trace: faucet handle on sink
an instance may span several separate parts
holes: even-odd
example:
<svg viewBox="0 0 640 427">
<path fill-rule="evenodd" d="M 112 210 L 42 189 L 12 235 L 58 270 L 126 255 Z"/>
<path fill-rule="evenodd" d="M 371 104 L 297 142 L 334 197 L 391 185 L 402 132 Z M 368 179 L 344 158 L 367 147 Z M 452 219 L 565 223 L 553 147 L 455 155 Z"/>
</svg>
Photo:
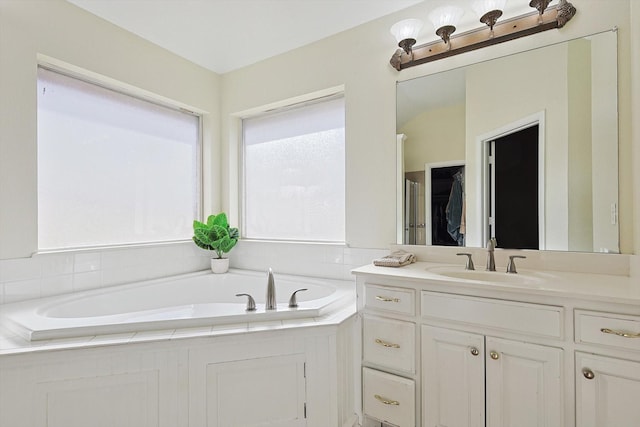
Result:
<svg viewBox="0 0 640 427">
<path fill-rule="evenodd" d="M 509 261 L 508 261 L 506 273 L 510 273 L 514 274 L 517 273 L 516 266 L 514 260 L 516 258 L 526 259 L 526 256 L 516 255 L 512 255 L 510 256 L 509 257 Z"/>
<path fill-rule="evenodd" d="M 467 260 L 465 267 L 465 270 L 475 270 L 475 268 L 472 259 L 472 254 L 470 253 L 457 253 L 456 255 L 460 256 L 464 256 L 463 255 L 468 257 Z"/>
</svg>

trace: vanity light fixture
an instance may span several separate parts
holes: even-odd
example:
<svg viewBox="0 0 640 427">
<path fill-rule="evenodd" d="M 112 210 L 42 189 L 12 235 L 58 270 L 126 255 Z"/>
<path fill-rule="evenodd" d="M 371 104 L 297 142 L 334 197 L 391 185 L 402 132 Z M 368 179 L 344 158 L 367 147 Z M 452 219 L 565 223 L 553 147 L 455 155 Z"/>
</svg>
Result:
<svg viewBox="0 0 640 427">
<path fill-rule="evenodd" d="M 416 39 L 423 26 L 423 22 L 417 19 L 406 19 L 395 24 L 391 27 L 390 31 L 398 42 L 398 46 L 402 48 L 407 55 L 411 55 L 412 51 L 412 46 L 416 43 Z"/>
<path fill-rule="evenodd" d="M 551 1 L 552 0 L 531 0 L 529 4 L 529 6 L 534 8 L 538 10 L 539 17 L 538 20 L 539 23 L 542 23 L 542 16 Z"/>
<path fill-rule="evenodd" d="M 476 0 L 472 5 L 472 7 L 478 16 L 481 23 L 483 23 L 490 27 L 491 37 L 494 35 L 493 28 L 497 21 L 502 15 L 506 0 Z M 535 1 L 545 1 L 543 0 L 532 0 Z"/>
<path fill-rule="evenodd" d="M 530 0 L 529 6 L 538 11 L 527 13 L 510 19 L 497 21 L 502 16 L 506 0 L 477 0 L 473 2 L 472 7 L 486 26 L 479 28 L 451 37 L 464 13 L 464 9 L 454 6 L 439 7 L 428 14 L 429 19 L 433 22 L 437 35 L 445 42 L 435 41 L 414 47 L 419 29 L 408 35 L 404 35 L 396 29 L 403 23 L 411 20 L 405 20 L 394 25 L 391 31 L 396 37 L 401 48 L 396 51 L 390 61 L 391 65 L 399 71 L 403 69 L 466 52 L 552 29 L 562 28 L 576 13 L 576 8 L 566 0 L 559 0 L 557 5 L 549 6 L 550 0 Z"/>
<path fill-rule="evenodd" d="M 451 50 L 450 37 L 455 31 L 458 24 L 464 13 L 464 9 L 456 6 L 444 6 L 433 10 L 429 15 L 430 20 L 436 29 L 436 33 L 444 42 L 447 46 L 447 50 Z"/>
</svg>

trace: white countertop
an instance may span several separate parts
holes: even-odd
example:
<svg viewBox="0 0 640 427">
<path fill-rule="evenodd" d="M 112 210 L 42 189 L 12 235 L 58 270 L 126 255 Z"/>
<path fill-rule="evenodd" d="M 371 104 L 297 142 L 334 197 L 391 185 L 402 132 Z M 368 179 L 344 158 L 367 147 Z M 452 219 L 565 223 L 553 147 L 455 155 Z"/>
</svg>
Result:
<svg viewBox="0 0 640 427">
<path fill-rule="evenodd" d="M 518 268 L 518 274 L 512 275 L 506 275 L 504 267 L 495 267 L 498 271 L 494 273 L 484 272 L 483 266 L 476 269 L 478 276 L 487 275 L 489 279 L 493 275 L 499 275 L 500 282 L 481 281 L 452 277 L 438 273 L 439 270 L 448 273 L 464 275 L 464 267 L 459 264 L 455 265 L 429 262 L 417 262 L 403 267 L 381 267 L 370 264 L 352 270 L 353 274 L 358 275 L 383 277 L 389 279 L 399 279 L 413 281 L 427 281 L 432 284 L 438 284 L 446 286 L 452 291 L 458 290 L 462 292 L 469 289 L 508 292 L 516 294 L 523 294 L 570 298 L 627 304 L 640 304 L 640 283 L 630 277 L 604 274 L 600 274 L 551 271 L 535 271 Z M 518 283 L 528 277 L 534 279 L 526 283 Z"/>
</svg>

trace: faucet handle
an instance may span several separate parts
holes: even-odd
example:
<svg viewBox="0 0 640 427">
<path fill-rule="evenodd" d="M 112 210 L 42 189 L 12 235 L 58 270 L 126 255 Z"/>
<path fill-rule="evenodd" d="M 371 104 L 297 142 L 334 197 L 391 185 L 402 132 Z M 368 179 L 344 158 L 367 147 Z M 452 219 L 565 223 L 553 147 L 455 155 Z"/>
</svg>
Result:
<svg viewBox="0 0 640 427">
<path fill-rule="evenodd" d="M 245 293 L 240 293 L 235 295 L 238 297 L 245 296 L 249 297 L 247 299 L 247 304 L 246 311 L 254 311 L 256 310 L 256 306 L 254 298 L 250 295 Z"/>
<path fill-rule="evenodd" d="M 497 247 L 497 241 L 495 237 L 492 238 L 491 237 L 487 243 L 487 250 L 492 251 Z"/>
<path fill-rule="evenodd" d="M 516 266 L 514 260 L 516 258 L 525 259 L 526 257 L 527 256 L 516 255 L 512 255 L 510 256 L 509 257 L 509 261 L 508 261 L 506 273 L 513 273 L 513 274 L 517 273 Z"/>
<path fill-rule="evenodd" d="M 289 308 L 293 308 L 298 307 L 296 296 L 297 293 L 302 291 L 306 291 L 309 289 L 305 288 L 301 288 L 293 292 L 289 300 L 289 305 L 288 303 Z"/>
<path fill-rule="evenodd" d="M 475 268 L 472 259 L 472 254 L 470 253 L 458 253 L 455 255 L 462 256 L 466 256 L 468 257 L 465 265 L 465 270 L 475 270 Z"/>
</svg>

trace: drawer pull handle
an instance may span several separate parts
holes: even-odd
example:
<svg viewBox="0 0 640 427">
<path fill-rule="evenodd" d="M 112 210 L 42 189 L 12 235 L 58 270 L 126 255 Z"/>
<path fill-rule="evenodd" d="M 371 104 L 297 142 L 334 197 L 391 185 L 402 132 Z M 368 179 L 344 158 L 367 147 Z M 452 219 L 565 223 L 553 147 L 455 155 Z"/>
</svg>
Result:
<svg viewBox="0 0 640 427">
<path fill-rule="evenodd" d="M 384 341 L 380 339 L 375 339 L 375 341 L 376 343 L 388 348 L 400 348 L 400 346 L 399 344 L 391 343 Z"/>
<path fill-rule="evenodd" d="M 393 302 L 397 303 L 400 302 L 400 299 L 398 298 L 382 296 L 376 296 L 375 299 L 380 301 L 387 302 Z"/>
<path fill-rule="evenodd" d="M 473 356 L 477 356 L 479 355 L 479 351 L 476 347 L 472 347 L 470 350 L 470 352 Z"/>
<path fill-rule="evenodd" d="M 606 328 L 602 328 L 601 331 L 602 333 L 611 334 L 626 338 L 640 338 L 640 333 L 629 333 L 621 331 L 618 331 Z"/>
<path fill-rule="evenodd" d="M 496 360 L 500 359 L 498 358 L 500 357 L 498 352 L 492 351 L 491 350 L 490 355 L 491 359 Z"/>
<path fill-rule="evenodd" d="M 594 379 L 595 375 L 593 371 L 587 368 L 584 368 L 582 371 L 583 375 L 586 379 L 590 380 Z"/>
<path fill-rule="evenodd" d="M 395 400 L 391 400 L 383 397 L 377 394 L 374 395 L 374 396 L 377 400 L 386 405 L 400 406 L 399 405 L 401 404 L 399 402 Z"/>
</svg>

